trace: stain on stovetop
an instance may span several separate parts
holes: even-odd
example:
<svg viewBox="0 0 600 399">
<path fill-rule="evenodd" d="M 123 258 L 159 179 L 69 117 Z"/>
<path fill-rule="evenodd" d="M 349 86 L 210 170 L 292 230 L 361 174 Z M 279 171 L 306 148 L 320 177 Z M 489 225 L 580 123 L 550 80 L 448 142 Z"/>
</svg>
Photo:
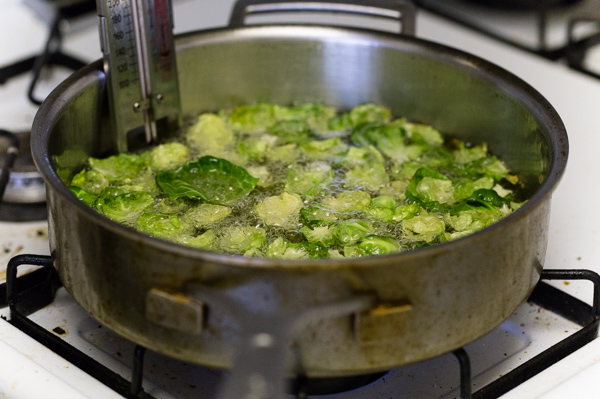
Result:
<svg viewBox="0 0 600 399">
<path fill-rule="evenodd" d="M 48 241 L 48 229 L 46 220 L 37 222 L 0 222 L 0 282 L 5 280 L 6 275 L 5 268 L 11 258 L 17 255 L 27 253 L 45 255 L 49 255 L 50 251 Z M 19 275 L 25 274 L 36 268 L 35 266 L 29 266 L 25 265 L 19 268 Z"/>
<path fill-rule="evenodd" d="M 68 335 L 68 331 L 66 330 L 65 326 L 58 326 L 52 329 L 52 330 L 56 335 L 60 336 L 64 336 Z"/>
<path fill-rule="evenodd" d="M 44 227 L 37 228 L 33 228 L 31 229 L 26 231 L 26 236 L 33 239 L 48 240 L 48 227 L 46 226 Z"/>
</svg>

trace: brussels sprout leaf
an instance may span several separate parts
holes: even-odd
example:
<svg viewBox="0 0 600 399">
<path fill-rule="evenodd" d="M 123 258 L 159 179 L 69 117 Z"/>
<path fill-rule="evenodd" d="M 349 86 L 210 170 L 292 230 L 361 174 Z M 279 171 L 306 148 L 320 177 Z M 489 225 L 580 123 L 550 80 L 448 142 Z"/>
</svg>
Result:
<svg viewBox="0 0 600 399">
<path fill-rule="evenodd" d="M 236 200 L 252 191 L 259 180 L 248 173 L 244 168 L 237 166 L 226 160 L 209 156 L 205 156 L 197 160 L 186 164 L 175 171 L 164 171 L 157 174 L 156 180 L 158 185 L 170 199 L 185 197 L 205 200 L 206 202 L 224 205 L 230 205 Z"/>
<path fill-rule="evenodd" d="M 429 178 L 427 181 L 446 181 L 450 182 L 445 176 L 434 170 L 426 167 L 420 167 L 415 173 L 410 181 L 406 190 L 406 194 L 407 198 L 417 203 L 427 210 L 436 212 L 443 211 L 441 212 L 447 211 L 448 207 L 445 200 L 439 201 L 439 199 L 445 198 L 444 187 L 432 187 L 428 190 L 426 190 L 419 185 L 424 179 Z M 449 197 L 447 202 L 452 202 Z"/>
</svg>

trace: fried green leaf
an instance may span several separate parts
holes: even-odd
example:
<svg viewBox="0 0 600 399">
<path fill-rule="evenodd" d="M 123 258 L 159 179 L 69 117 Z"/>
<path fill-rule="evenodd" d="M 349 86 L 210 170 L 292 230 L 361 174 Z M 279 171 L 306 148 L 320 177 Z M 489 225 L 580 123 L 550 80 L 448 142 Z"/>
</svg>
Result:
<svg viewBox="0 0 600 399">
<path fill-rule="evenodd" d="M 233 204 L 236 200 L 252 191 L 260 180 L 252 176 L 244 169 L 226 160 L 209 156 L 205 156 L 197 160 L 186 164 L 175 171 L 164 171 L 157 174 L 156 181 L 158 185 L 169 198 L 174 199 L 185 197 L 193 199 L 201 199 L 210 203 L 225 205 Z"/>
</svg>

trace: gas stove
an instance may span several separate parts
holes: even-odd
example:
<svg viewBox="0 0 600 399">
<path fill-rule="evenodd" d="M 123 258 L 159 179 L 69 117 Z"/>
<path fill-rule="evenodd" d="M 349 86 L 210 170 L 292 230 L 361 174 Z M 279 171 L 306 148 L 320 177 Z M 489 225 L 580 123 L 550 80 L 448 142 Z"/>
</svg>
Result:
<svg viewBox="0 0 600 399">
<path fill-rule="evenodd" d="M 600 216 L 594 211 L 596 200 L 600 195 L 600 159 L 594 151 L 600 144 L 596 130 L 600 125 L 600 80 L 570 69 L 562 62 L 553 62 L 529 49 L 518 48 L 456 23 L 437 12 L 420 10 L 417 20 L 417 36 L 464 50 L 504 67 L 536 88 L 556 109 L 566 125 L 570 141 L 569 163 L 563 179 L 554 194 L 545 269 L 587 269 L 600 272 L 600 247 L 596 242 L 600 233 Z M 0 320 L 0 353 L 4 360 L 0 366 L 0 391 L 6 398 L 58 397 L 65 398 L 120 398 L 124 397 L 185 398 L 213 398 L 225 372 L 184 363 L 149 352 L 145 354 L 143 382 L 144 394 L 134 393 L 129 396 L 116 392 L 83 371 L 87 366 L 76 366 L 21 332 L 10 324 Z M 552 291 L 523 305 L 500 327 L 464 348 L 471 362 L 472 388 L 474 392 L 513 370 L 561 340 L 582 331 L 581 323 L 561 310 L 550 311 L 538 304 L 560 295 Z M 138 352 L 135 346 L 91 319 L 61 287 L 54 302 L 28 317 L 53 335 L 79 349 L 126 380 L 131 380 Z M 318 397 L 333 399 L 384 398 L 460 398 L 460 368 L 456 355 L 448 354 L 441 357 L 390 371 L 364 386 L 347 392 L 337 393 L 320 388 Z M 508 392 L 498 391 L 503 398 L 532 398 L 595 397 L 593 391 L 600 372 L 600 340 L 595 340 Z M 49 23 L 22 0 L 4 0 L 0 20 L 4 34 L 0 42 L 0 66 L 40 52 L 48 35 Z M 0 262 L 3 266 L 16 254 L 49 255 L 46 221 L 0 222 Z M 226 25 L 234 0 L 174 0 L 175 33 Z M 22 75 L 0 86 L 0 126 L 21 132 L 29 128 L 36 109 L 26 98 L 30 76 Z M 63 51 L 87 62 L 100 58 L 96 17 L 92 13 L 63 28 Z M 584 304 L 592 305 L 593 291 L 591 283 L 560 278 L 547 283 L 573 297 L 568 306 L 588 310 Z M 37 88 L 37 96 L 42 97 L 68 74 L 69 70 L 59 67 L 46 71 Z M 472 12 L 473 4 L 457 1 L 453 12 Z M 19 269 L 20 276 L 36 268 L 27 266 Z M 8 309 L 0 310 L 3 317 L 9 317 Z M 581 0 L 578 7 L 594 1 Z"/>
</svg>

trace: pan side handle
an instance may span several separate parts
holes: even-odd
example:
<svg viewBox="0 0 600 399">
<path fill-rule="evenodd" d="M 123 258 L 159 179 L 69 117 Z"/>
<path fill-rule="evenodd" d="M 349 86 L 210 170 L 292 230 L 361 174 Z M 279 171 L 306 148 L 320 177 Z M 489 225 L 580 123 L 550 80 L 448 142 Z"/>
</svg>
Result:
<svg viewBox="0 0 600 399">
<path fill-rule="evenodd" d="M 338 13 L 351 14 L 399 21 L 401 25 L 400 34 L 414 36 L 415 32 L 415 22 L 416 8 L 412 2 L 405 0 L 380 0 L 372 1 L 367 5 L 361 0 L 302 0 L 298 1 L 288 0 L 238 0 L 234 6 L 229 23 L 232 28 L 244 26 L 248 15 L 297 12 L 302 13 Z"/>
<path fill-rule="evenodd" d="M 248 309 L 242 304 L 216 289 L 195 283 L 188 283 L 185 288 L 185 296 L 221 309 L 232 315 L 240 327 L 240 345 L 236 353 L 231 373 L 220 388 L 218 399 L 238 399 L 242 398 L 263 399 L 282 399 L 286 397 L 286 383 L 292 351 L 288 348 L 289 339 L 297 331 L 311 322 L 348 315 L 370 309 L 374 306 L 375 296 L 368 294 L 360 294 L 339 301 L 289 313 L 282 312 L 262 314 Z"/>
</svg>

